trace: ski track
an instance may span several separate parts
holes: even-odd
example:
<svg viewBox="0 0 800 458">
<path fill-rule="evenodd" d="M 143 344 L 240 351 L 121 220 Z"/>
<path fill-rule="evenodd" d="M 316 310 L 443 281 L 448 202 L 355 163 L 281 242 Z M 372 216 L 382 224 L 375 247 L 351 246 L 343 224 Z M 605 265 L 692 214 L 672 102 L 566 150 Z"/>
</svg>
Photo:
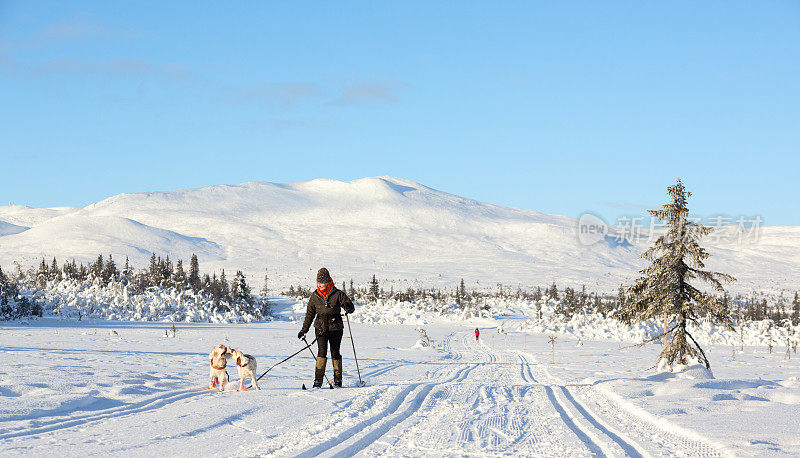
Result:
<svg viewBox="0 0 800 458">
<path fill-rule="evenodd" d="M 26 420 L 34 426 L 13 427 L 5 429 L 0 429 L 0 440 L 17 437 L 39 434 L 77 426 L 81 426 L 87 423 L 121 417 L 155 410 L 185 399 L 197 396 L 206 393 L 205 389 L 198 388 L 165 394 L 139 402 L 82 415 L 76 415 L 65 418 L 45 420 Z"/>
<path fill-rule="evenodd" d="M 551 401 L 569 416 L 582 419 L 589 424 L 580 428 L 586 435 L 592 434 L 596 437 L 604 436 L 608 439 L 602 448 L 605 454 L 614 456 L 622 454 L 635 457 L 648 456 L 724 456 L 729 454 L 724 450 L 718 449 L 707 441 L 686 437 L 670 429 L 667 422 L 657 423 L 638 418 L 627 411 L 625 407 L 616 402 L 594 387 L 585 385 L 568 385 L 551 376 L 545 367 L 539 364 L 534 364 L 534 368 L 540 373 L 540 379 L 553 381 L 552 385 L 545 385 L 552 394 Z M 522 377 L 536 383 L 530 363 L 523 352 L 517 352 L 522 362 Z M 571 410 L 576 414 L 567 414 Z M 596 436 L 597 431 L 602 436 Z M 587 407 L 590 403 L 593 408 Z"/>
<path fill-rule="evenodd" d="M 497 349 L 505 344 L 499 339 L 474 340 L 470 332 L 448 334 L 441 347 L 450 363 L 424 373 L 426 379 L 400 385 L 392 384 L 375 385 L 370 393 L 363 394 L 364 401 L 355 402 L 331 416 L 324 425 L 309 424 L 305 434 L 293 432 L 270 438 L 257 450 L 259 454 L 336 457 L 389 455 L 440 456 L 446 455 L 619 456 L 643 457 L 656 455 L 721 456 L 721 452 L 706 443 L 681 437 L 661 425 L 638 418 L 591 386 L 568 385 L 556 379 L 524 352 Z M 366 372 L 373 379 L 393 371 L 416 364 L 400 362 Z"/>
<path fill-rule="evenodd" d="M 498 338 L 475 340 L 470 332 L 453 332 L 443 340 L 444 362 L 437 364 L 396 361 L 386 364 L 377 363 L 365 368 L 364 377 L 377 381 L 391 372 L 420 366 L 419 379 L 400 384 L 389 381 L 360 388 L 348 402 L 332 403 L 337 410 L 325 417 L 310 420 L 302 427 L 279 435 L 263 438 L 260 444 L 239 448 L 238 455 L 318 456 L 441 455 L 610 456 L 721 456 L 727 454 L 695 432 L 677 430 L 659 419 L 648 420 L 594 386 L 565 383 L 553 376 L 529 354 L 522 351 L 495 348 L 504 344 Z M 0 440 L 36 435 L 157 410 L 201 395 L 207 391 L 199 388 L 171 392 L 130 404 L 63 418 L 7 421 L 8 427 L 0 428 Z"/>
</svg>

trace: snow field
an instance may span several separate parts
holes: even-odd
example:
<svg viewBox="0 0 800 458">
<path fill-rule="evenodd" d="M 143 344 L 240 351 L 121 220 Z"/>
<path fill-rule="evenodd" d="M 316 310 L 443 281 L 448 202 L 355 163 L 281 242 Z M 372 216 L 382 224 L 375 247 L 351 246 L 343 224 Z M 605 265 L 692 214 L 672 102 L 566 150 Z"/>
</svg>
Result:
<svg viewBox="0 0 800 458">
<path fill-rule="evenodd" d="M 733 360 L 726 345 L 708 347 L 714 373 L 692 368 L 678 374 L 651 371 L 660 345 L 620 350 L 619 343 L 587 340 L 581 347 L 565 335 L 556 339 L 554 363 L 546 335 L 512 332 L 500 335 L 495 328 L 483 327 L 481 342 L 474 339 L 473 328 L 438 322 L 424 327 L 435 342 L 432 347 L 414 348 L 420 334 L 410 325 L 352 323 L 362 374 L 369 386 L 355 389 L 357 377 L 347 336 L 343 342 L 346 389 L 300 391 L 300 384 L 310 385 L 314 361 L 305 352 L 270 372 L 259 382 L 262 391 L 234 392 L 206 391 L 209 349 L 220 342 L 239 347 L 258 358 L 259 373 L 300 347 L 295 335 L 300 323 L 281 321 L 240 325 L 180 323 L 175 337 L 163 337 L 168 323 L 39 320 L 1 325 L 0 348 L 8 361 L 0 370 L 0 455 L 58 454 L 71 456 L 96 454 L 143 455 L 167 454 L 183 456 L 196 454 L 302 456 L 400 455 L 415 456 L 489 455 L 562 456 L 727 456 L 791 456 L 800 453 L 797 420 L 800 409 L 800 363 L 747 348 Z M 231 366 L 232 390 L 239 386 L 235 369 Z"/>
</svg>

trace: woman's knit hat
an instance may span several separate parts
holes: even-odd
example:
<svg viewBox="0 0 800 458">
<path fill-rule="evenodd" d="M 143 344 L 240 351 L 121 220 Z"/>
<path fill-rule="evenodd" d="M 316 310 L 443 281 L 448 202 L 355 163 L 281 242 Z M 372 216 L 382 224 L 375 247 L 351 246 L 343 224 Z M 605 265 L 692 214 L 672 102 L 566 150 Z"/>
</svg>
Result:
<svg viewBox="0 0 800 458">
<path fill-rule="evenodd" d="M 325 284 L 329 283 L 333 280 L 332 279 L 329 273 L 328 269 L 324 268 L 319 269 L 317 273 L 316 282 L 318 283 Z"/>
</svg>

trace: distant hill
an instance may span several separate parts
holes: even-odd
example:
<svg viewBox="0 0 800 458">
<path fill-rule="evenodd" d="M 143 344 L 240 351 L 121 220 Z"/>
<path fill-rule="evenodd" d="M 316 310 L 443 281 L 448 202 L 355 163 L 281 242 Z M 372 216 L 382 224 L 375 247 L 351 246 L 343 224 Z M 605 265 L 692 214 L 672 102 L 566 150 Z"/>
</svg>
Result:
<svg viewBox="0 0 800 458">
<path fill-rule="evenodd" d="M 0 265 L 8 270 L 15 259 L 27 265 L 37 264 L 41 257 L 90 261 L 100 253 L 112 253 L 120 266 L 127 255 L 136 268 L 146 267 L 151 252 L 187 261 L 193 252 L 197 254 L 203 271 L 243 269 L 254 287 L 259 288 L 266 268 L 273 288 L 313 283 L 315 270 L 324 265 L 330 269 L 337 284 L 352 279 L 362 285 L 375 273 L 385 288 L 403 289 L 411 285 L 453 288 L 462 277 L 469 288 L 494 288 L 500 282 L 511 288 L 550 284 L 612 291 L 635 276 L 643 265 L 639 255 L 647 243 L 618 244 L 610 237 L 588 247 L 578 243 L 575 218 L 493 205 L 438 191 L 411 181 L 389 177 L 375 177 L 346 182 L 325 179 L 286 184 L 251 182 L 238 185 L 218 185 L 172 191 L 120 194 L 83 208 L 38 209 L 21 206 L 0 207 Z M 793 289 L 800 287 L 800 227 L 765 227 L 757 244 L 706 244 L 712 254 L 708 267 L 732 274 L 741 280 L 732 286 L 732 291 Z"/>
</svg>

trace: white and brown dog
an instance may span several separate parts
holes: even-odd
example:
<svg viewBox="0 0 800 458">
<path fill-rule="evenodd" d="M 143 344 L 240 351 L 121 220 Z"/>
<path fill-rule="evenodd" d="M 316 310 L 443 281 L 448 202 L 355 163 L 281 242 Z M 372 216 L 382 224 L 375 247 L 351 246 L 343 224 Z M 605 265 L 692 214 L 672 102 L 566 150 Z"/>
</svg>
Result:
<svg viewBox="0 0 800 458">
<path fill-rule="evenodd" d="M 224 391 L 227 384 L 227 370 L 226 372 L 227 361 L 232 355 L 231 349 L 223 344 L 219 344 L 213 348 L 209 356 L 210 362 L 210 381 L 207 389 L 212 389 L 218 385 L 219 385 L 219 391 Z"/>
<path fill-rule="evenodd" d="M 240 380 L 239 391 L 246 391 L 247 389 L 244 384 L 246 378 L 250 378 L 252 384 L 254 388 L 260 390 L 260 388 L 257 384 L 255 373 L 257 368 L 256 360 L 253 356 L 241 353 L 237 347 L 233 349 L 232 356 L 236 363 Z"/>
</svg>

